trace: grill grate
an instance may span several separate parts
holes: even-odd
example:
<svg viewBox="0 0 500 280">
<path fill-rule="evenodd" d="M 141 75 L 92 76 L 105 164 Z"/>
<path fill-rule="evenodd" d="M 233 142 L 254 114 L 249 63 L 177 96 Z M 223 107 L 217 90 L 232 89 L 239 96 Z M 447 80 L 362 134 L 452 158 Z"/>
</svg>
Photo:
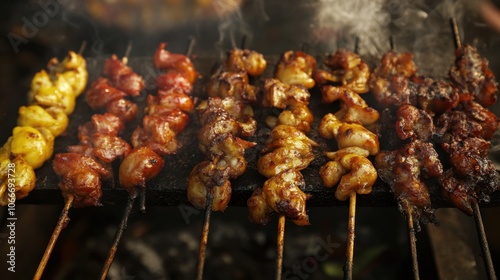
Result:
<svg viewBox="0 0 500 280">
<path fill-rule="evenodd" d="M 167 165 L 163 172 L 149 184 L 146 196 L 147 204 L 168 205 L 178 205 L 185 202 L 185 180 L 191 167 L 201 160 L 202 156 L 196 152 L 196 135 L 197 127 L 196 118 L 192 118 L 194 124 L 187 128 L 181 136 L 181 142 L 185 143 L 183 149 L 176 155 L 169 158 Z M 305 191 L 313 195 L 307 206 L 325 206 L 346 205 L 342 202 L 338 202 L 333 199 L 333 190 L 324 189 L 317 174 L 320 166 L 324 165 L 324 158 L 317 150 L 316 159 L 304 173 L 307 184 Z M 38 178 L 37 187 L 28 198 L 21 201 L 23 203 L 60 203 L 62 199 L 58 190 L 56 178 L 49 160 L 37 173 Z M 234 181 L 234 191 L 231 205 L 236 206 L 243 205 L 255 187 L 259 186 L 263 183 L 263 179 L 257 172 L 255 166 L 249 166 L 248 172 L 239 179 Z M 75 112 L 66 135 L 57 140 L 55 153 L 64 151 L 68 145 L 76 143 L 76 132 L 78 125 L 88 119 L 92 113 L 82 100 L 78 100 L 79 105 Z M 372 194 L 359 197 L 357 204 L 363 206 L 394 206 L 392 194 L 386 185 L 378 181 Z M 473 204 L 475 221 L 487 272 L 489 279 L 496 279 L 494 268 L 488 246 L 479 208 L 476 200 Z M 104 187 L 103 203 L 108 204 L 123 202 L 126 196 L 126 192 L 116 187 L 118 183 L 116 179 Z M 416 240 L 411 213 L 408 218 L 408 226 L 412 258 L 412 266 L 415 279 L 419 279 L 419 275 L 416 251 Z M 315 110 L 316 126 L 324 113 L 331 111 L 331 106 L 325 106 L 320 101 L 320 93 L 312 91 L 311 105 Z M 140 73 L 147 78 L 152 65 L 149 58 L 131 58 L 129 64 Z M 260 130 L 256 134 L 254 141 L 260 144 L 248 154 L 249 162 L 255 163 L 262 146 L 262 135 L 266 135 L 266 126 L 260 125 Z M 430 188 L 433 204 L 436 208 L 451 206 L 439 195 L 436 185 L 431 185 Z M 284 217 L 279 217 L 278 244 L 284 244 L 284 229 L 285 221 Z M 203 66 L 199 69 L 209 69 L 215 60 L 211 58 L 202 58 L 194 62 Z M 500 206 L 500 195 L 497 191 L 492 197 L 491 201 L 480 206 L 491 207 Z M 311 137 L 321 145 L 319 151 L 325 151 L 329 145 L 326 141 L 313 132 Z M 103 59 L 88 59 L 88 64 L 94 69 L 101 69 Z M 203 77 L 195 89 L 195 95 L 202 96 L 202 89 L 201 85 L 205 84 L 207 77 Z M 208 232 L 211 211 L 207 211 L 203 228 L 203 232 Z M 276 261 L 277 267 L 281 267 L 283 260 L 283 251 L 278 250 Z M 200 259 L 205 259 L 205 250 L 200 250 Z M 350 215 L 354 224 L 355 212 L 350 210 Z M 203 274 L 203 261 L 197 270 Z M 128 211 L 132 210 L 133 203 L 127 203 Z M 259 110 L 255 118 L 262 120 Z M 277 57 L 271 57 L 270 64 L 277 60 Z M 281 279 L 281 269 L 275 276 Z M 351 266 L 351 273 L 353 262 L 352 257 L 348 262 Z M 206 246 L 207 242 L 206 238 L 201 241 Z M 89 70 L 94 76 L 98 72 Z M 204 74 L 210 71 L 199 70 Z M 351 275 L 347 274 L 345 278 L 350 279 Z M 349 246 L 354 246 L 353 239 Z M 126 217 L 121 223 L 126 223 Z M 200 280 L 202 275 L 197 275 Z"/>
</svg>

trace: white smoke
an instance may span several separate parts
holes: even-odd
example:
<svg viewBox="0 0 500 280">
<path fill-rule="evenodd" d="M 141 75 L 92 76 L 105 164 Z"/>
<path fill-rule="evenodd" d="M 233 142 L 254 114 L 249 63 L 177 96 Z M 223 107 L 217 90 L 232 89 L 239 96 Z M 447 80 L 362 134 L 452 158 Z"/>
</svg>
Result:
<svg viewBox="0 0 500 280">
<path fill-rule="evenodd" d="M 340 0 L 319 0 L 317 4 L 317 12 L 315 20 L 314 27 L 323 38 L 317 38 L 332 46 L 338 45 L 344 42 L 354 42 L 358 37 L 360 54 L 367 56 L 377 56 L 389 49 L 389 32 L 390 14 L 385 8 L 386 0 L 375 0 L 371 1 L 357 0 L 344 1 Z"/>
</svg>

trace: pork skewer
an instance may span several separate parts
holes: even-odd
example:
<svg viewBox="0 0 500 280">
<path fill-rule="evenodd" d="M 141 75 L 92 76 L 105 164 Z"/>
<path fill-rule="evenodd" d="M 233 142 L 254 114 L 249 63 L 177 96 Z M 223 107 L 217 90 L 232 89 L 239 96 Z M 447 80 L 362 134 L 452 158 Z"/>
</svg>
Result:
<svg viewBox="0 0 500 280">
<path fill-rule="evenodd" d="M 196 208 L 205 208 L 205 214 L 196 270 L 196 279 L 202 279 L 207 248 L 211 211 L 224 211 L 231 197 L 231 185 L 230 180 L 242 175 L 246 169 L 247 164 L 244 154 L 246 149 L 253 147 L 256 143 L 243 140 L 238 136 L 252 136 L 256 129 L 256 122 L 253 118 L 253 109 L 251 105 L 257 101 L 257 88 L 249 84 L 249 77 L 259 77 L 266 68 L 267 63 L 262 55 L 254 51 L 239 49 L 233 49 L 229 53 L 227 58 L 223 65 L 215 69 L 207 86 L 208 99 L 201 102 L 197 108 L 199 119 L 202 126 L 198 134 L 199 146 L 200 150 L 206 155 L 207 159 L 194 167 L 188 178 L 188 199 Z"/>
<path fill-rule="evenodd" d="M 435 220 L 431 206 L 429 192 L 421 177 L 436 177 L 442 174 L 442 166 L 438 159 L 437 153 L 429 141 L 434 129 L 431 117 L 424 111 L 418 109 L 410 104 L 411 84 L 409 80 L 416 72 L 416 67 L 412 59 L 412 55 L 408 53 L 399 54 L 394 51 L 395 41 L 392 36 L 390 42 L 391 50 L 383 56 L 381 65 L 374 71 L 375 75 L 371 77 L 370 85 L 379 103 L 390 108 L 385 110 L 383 114 L 386 123 L 392 123 L 385 131 L 392 131 L 392 135 L 385 133 L 388 138 L 384 142 L 389 143 L 391 151 L 382 151 L 375 159 L 375 165 L 381 179 L 389 184 L 397 200 L 401 212 L 405 214 L 407 221 L 410 249 L 412 261 L 412 270 L 414 279 L 419 279 L 419 273 L 414 224 L 422 219 L 426 222 Z M 396 111 L 397 117 L 392 117 L 393 111 Z"/>
<path fill-rule="evenodd" d="M 125 210 L 100 274 L 100 279 L 105 279 L 111 266 L 123 233 L 126 228 L 128 219 L 136 199 L 139 195 L 141 201 L 140 210 L 145 212 L 145 194 L 146 182 L 157 176 L 164 166 L 164 156 L 176 153 L 181 146 L 176 137 L 185 127 L 190 119 L 187 114 L 193 110 L 193 101 L 190 95 L 198 75 L 190 59 L 186 55 L 169 53 L 165 48 L 166 43 L 161 43 L 153 58 L 154 66 L 158 69 L 167 71 L 157 77 L 158 96 L 149 95 L 147 101 L 146 114 L 143 118 L 143 126 L 135 129 L 131 137 L 131 143 L 134 148 L 124 159 L 120 165 L 119 172 L 120 185 L 129 192 L 129 196 Z M 190 39 L 189 52 L 193 49 L 194 40 Z"/>
<path fill-rule="evenodd" d="M 471 198 L 471 204 L 477 232 L 478 232 L 479 240 L 488 278 L 488 279 L 493 280 L 497 279 L 487 239 L 485 231 L 478 202 L 478 200 L 474 198 Z M 462 48 L 462 45 L 457 23 L 455 17 L 452 17 L 450 21 L 454 37 L 455 46 L 457 50 Z M 487 102 L 487 106 L 496 101 L 496 94 L 493 102 Z M 484 98 L 480 98 L 480 101 L 486 100 Z"/>
<path fill-rule="evenodd" d="M 65 204 L 38 268 L 33 279 L 40 279 L 60 234 L 69 221 L 69 209 L 73 206 L 79 207 L 96 206 L 100 205 L 101 187 L 101 178 L 108 179 L 111 173 L 109 163 L 130 151 L 130 147 L 120 138 L 116 136 L 123 128 L 123 124 L 118 116 L 107 113 L 103 115 L 94 115 L 91 121 L 79 127 L 79 145 L 69 147 L 70 153 L 56 154 L 54 161 L 54 171 L 63 178 L 59 184 L 65 198 Z M 117 82 L 112 84 L 108 83 L 104 86 L 99 87 L 100 83 L 94 83 L 87 92 L 87 98 L 90 92 L 98 92 L 106 101 L 102 105 L 110 104 L 123 98 L 126 94 L 116 94 L 112 97 L 106 96 L 108 92 L 120 93 L 122 88 L 127 88 L 123 83 Z M 122 71 L 122 76 L 127 75 L 129 80 L 137 80 L 140 86 L 130 95 L 138 95 L 141 88 L 141 77 L 132 72 Z M 105 67 L 104 73 L 108 78 L 101 78 L 107 81 L 117 76 L 109 73 L 109 67 Z M 113 57 L 106 62 L 107 66 L 114 63 L 117 57 Z M 86 99 L 91 107 L 95 105 L 90 99 Z M 124 104 L 130 101 L 123 99 Z"/>
</svg>

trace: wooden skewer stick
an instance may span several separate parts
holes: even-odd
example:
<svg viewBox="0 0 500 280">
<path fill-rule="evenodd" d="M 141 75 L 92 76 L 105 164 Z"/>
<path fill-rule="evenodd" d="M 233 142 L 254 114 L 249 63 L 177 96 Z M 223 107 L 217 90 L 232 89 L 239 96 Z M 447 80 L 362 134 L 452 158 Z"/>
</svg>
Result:
<svg viewBox="0 0 500 280">
<path fill-rule="evenodd" d="M 207 192 L 207 196 L 206 200 L 207 200 L 205 213 L 202 231 L 202 235 L 200 241 L 198 259 L 196 270 L 196 280 L 203 280 L 203 273 L 206 256 L 206 247 L 207 249 L 209 231 L 211 212 L 212 212 L 213 196 L 213 192 L 210 187 Z"/>
<path fill-rule="evenodd" d="M 412 260 L 412 270 L 415 280 L 419 280 L 420 279 L 419 275 L 419 271 L 417 253 L 416 240 L 414 224 L 413 219 L 413 210 L 409 202 L 404 200 L 407 217 L 407 222 L 410 245 L 411 256 Z M 396 41 L 393 35 L 390 38 L 390 44 L 391 50 L 396 51 Z"/>
<path fill-rule="evenodd" d="M 497 279 L 495 272 L 487 239 L 483 224 L 480 209 L 477 200 L 473 198 L 471 202 L 473 210 L 473 214 L 480 243 L 488 279 L 493 280 Z M 457 23 L 455 17 L 452 17 L 450 21 L 453 32 L 455 45 L 457 49 L 462 47 L 462 45 Z"/>
<path fill-rule="evenodd" d="M 100 278 L 101 280 L 105 280 L 115 256 L 117 249 L 119 243 L 123 234 L 127 227 L 128 219 L 133 208 L 134 203 L 138 195 L 138 191 L 137 187 L 133 192 L 129 194 L 128 201 L 121 221 L 113 239 L 113 243 L 109 251 L 105 262 L 101 271 Z"/>
<path fill-rule="evenodd" d="M 56 243 L 61 232 L 66 226 L 69 221 L 68 215 L 69 213 L 69 209 L 73 206 L 74 197 L 73 195 L 69 195 L 66 200 L 63 209 L 60 214 L 58 221 L 47 246 L 43 256 L 40 262 L 36 272 L 32 280 L 36 280 L 40 279 L 49 260 Z M 78 54 L 82 54 L 86 47 L 87 43 L 86 41 L 83 41 L 80 47 Z"/>
<path fill-rule="evenodd" d="M 420 279 L 419 275 L 419 271 L 417 254 L 416 239 L 414 226 L 413 219 L 413 212 L 411 207 L 407 201 L 406 204 L 408 228 L 408 231 L 410 244 L 410 248 L 412 260 L 412 270 L 414 277 L 415 280 L 419 280 Z"/>
<path fill-rule="evenodd" d="M 74 199 L 74 195 L 69 195 L 66 200 L 63 210 L 62 210 L 55 228 L 50 239 L 43 256 L 41 260 L 34 276 L 33 280 L 41 279 L 41 277 L 47 264 L 56 243 L 61 232 L 65 227 L 69 221 L 68 214 L 69 210 L 72 206 Z"/>
<path fill-rule="evenodd" d="M 278 222 L 277 241 L 277 247 L 276 266 L 276 270 L 275 279 L 277 280 L 281 280 L 282 276 L 283 256 L 284 247 L 285 225 L 286 220 L 284 215 L 280 215 Z"/>
<path fill-rule="evenodd" d="M 351 280 L 353 276 L 353 267 L 354 263 L 353 259 L 354 253 L 355 228 L 356 203 L 356 192 L 352 192 L 350 196 L 349 207 L 348 221 L 347 242 L 346 257 L 347 257 L 344 269 L 344 280 Z"/>
<path fill-rule="evenodd" d="M 455 45 L 456 49 L 460 48 L 462 47 L 461 40 L 456 19 L 455 17 L 452 17 L 450 21 L 452 30 L 453 32 Z"/>
<path fill-rule="evenodd" d="M 78 53 L 79 54 L 81 55 L 85 49 L 87 45 L 87 41 L 84 40 L 81 45 Z"/>
<path fill-rule="evenodd" d="M 478 234 L 482 253 L 486 268 L 488 279 L 493 280 L 497 279 L 490 252 L 488 243 L 485 232 L 480 210 L 478 203 L 476 199 L 472 199 L 471 203 L 473 208 L 473 213 Z"/>
<path fill-rule="evenodd" d="M 344 268 L 344 280 L 352 280 L 353 276 L 354 254 L 355 227 L 356 203 L 356 192 L 352 192 L 350 195 L 349 204 L 348 222 L 347 235 L 346 256 L 346 260 Z M 357 36 L 355 39 L 355 43 L 354 47 L 355 53 L 359 53 L 359 39 Z"/>
</svg>

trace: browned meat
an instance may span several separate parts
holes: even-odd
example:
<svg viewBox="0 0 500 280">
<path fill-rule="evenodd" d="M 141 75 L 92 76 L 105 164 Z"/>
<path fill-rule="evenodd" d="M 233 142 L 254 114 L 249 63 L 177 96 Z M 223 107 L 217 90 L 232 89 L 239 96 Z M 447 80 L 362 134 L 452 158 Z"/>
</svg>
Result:
<svg viewBox="0 0 500 280">
<path fill-rule="evenodd" d="M 405 104 L 412 104 L 410 99 L 415 89 L 414 84 L 407 79 L 416 74 L 417 68 L 413 60 L 413 55 L 407 52 L 399 54 L 393 51 L 389 51 L 381 58 L 381 63 L 373 72 L 370 79 L 370 87 L 378 103 L 382 106 L 399 106 Z"/>
<path fill-rule="evenodd" d="M 147 147 L 140 147 L 134 149 L 125 157 L 120 166 L 119 171 L 119 175 L 120 185 L 128 191 L 129 193 L 134 192 L 136 187 L 146 188 L 146 182 L 158 175 L 161 170 L 163 169 L 164 163 L 163 159 L 156 153 Z"/>
<path fill-rule="evenodd" d="M 274 77 L 286 84 L 293 85 L 291 84 L 301 85 L 309 89 L 315 86 L 315 80 L 311 77 L 314 70 L 316 66 L 316 62 L 315 58 L 301 51 L 287 51 L 282 54 L 279 62 L 276 66 L 274 73 Z"/>
<path fill-rule="evenodd" d="M 370 76 L 370 70 L 367 64 L 363 61 L 361 59 L 358 54 L 345 49 L 338 49 L 335 53 L 327 56 L 324 63 L 330 70 L 324 70 L 318 69 L 314 71 L 313 76 L 317 84 L 333 83 L 336 85 L 342 86 L 360 94 L 369 92 L 368 83 Z"/>
<path fill-rule="evenodd" d="M 475 48 L 469 45 L 465 45 L 465 46 L 458 48 L 455 53 L 456 58 L 454 67 L 450 68 L 449 76 L 453 84 L 462 92 L 466 94 L 473 94 L 475 101 L 485 107 L 489 107 L 495 103 L 497 99 L 497 94 L 498 90 L 494 75 L 488 66 L 488 61 L 484 58 L 480 56 Z"/>
<path fill-rule="evenodd" d="M 189 79 L 185 77 L 182 73 L 171 71 L 158 75 L 156 82 L 158 89 L 166 93 L 176 93 L 191 94 L 193 88 L 193 84 L 191 84 Z"/>
<path fill-rule="evenodd" d="M 441 80 L 434 80 L 427 77 L 418 76 L 414 76 L 412 81 L 416 83 L 417 90 L 412 98 L 412 104 L 425 111 L 432 116 L 441 114 L 456 107 L 459 102 L 459 97 L 458 90 L 452 86 L 449 82 Z"/>
<path fill-rule="evenodd" d="M 103 74 L 105 77 L 109 78 L 113 85 L 120 90 L 121 90 L 132 96 L 139 96 L 141 90 L 145 89 L 145 83 L 142 77 L 136 73 L 128 66 L 121 60 L 118 59 L 116 55 L 112 55 L 112 57 L 106 60 L 104 67 Z"/>
<path fill-rule="evenodd" d="M 73 207 L 80 208 L 92 206 L 101 206 L 100 199 L 102 195 L 101 184 L 101 179 L 109 179 L 112 174 L 111 166 L 105 166 L 99 163 L 90 157 L 76 153 L 60 153 L 55 155 L 53 162 L 53 167 L 54 171 L 61 179 L 58 185 L 61 190 L 64 197 L 66 200 L 71 194 L 74 198 Z"/>
<path fill-rule="evenodd" d="M 309 225 L 309 218 L 305 211 L 306 201 L 310 196 L 300 189 L 305 187 L 305 182 L 300 172 L 292 169 L 281 173 L 268 179 L 264 184 L 263 189 L 257 188 L 247 202 L 250 212 L 250 220 L 254 223 L 265 225 L 270 219 L 273 212 L 291 219 L 296 224 L 302 226 Z"/>
<path fill-rule="evenodd" d="M 262 54 L 254 51 L 245 49 L 246 50 L 238 49 L 232 49 L 229 54 L 224 66 L 225 70 L 231 72 L 245 72 L 251 76 L 260 76 L 264 71 L 266 69 L 267 63 Z"/>
<path fill-rule="evenodd" d="M 159 47 L 155 53 L 153 58 L 153 62 L 156 68 L 167 71 L 167 72 L 174 71 L 183 75 L 191 85 L 194 84 L 198 77 L 198 75 L 192 62 L 187 56 L 181 54 L 177 54 L 171 53 L 165 49 L 167 43 L 160 43 Z"/>
<path fill-rule="evenodd" d="M 435 221 L 431 205 L 430 196 L 424 178 L 439 177 L 443 172 L 443 168 L 437 153 L 431 143 L 423 142 L 418 139 L 398 149 L 391 151 L 382 151 L 375 157 L 375 166 L 378 172 L 380 178 L 390 186 L 398 203 L 401 212 L 407 213 L 410 206 L 415 221 L 421 221 L 425 223 Z"/>
<path fill-rule="evenodd" d="M 435 131 L 434 125 L 431 116 L 424 111 L 417 108 L 411 105 L 403 105 L 398 108 L 397 112 L 397 116 L 395 126 L 396 131 L 400 139 L 405 140 L 416 140 L 429 141 L 433 135 Z"/>
</svg>

